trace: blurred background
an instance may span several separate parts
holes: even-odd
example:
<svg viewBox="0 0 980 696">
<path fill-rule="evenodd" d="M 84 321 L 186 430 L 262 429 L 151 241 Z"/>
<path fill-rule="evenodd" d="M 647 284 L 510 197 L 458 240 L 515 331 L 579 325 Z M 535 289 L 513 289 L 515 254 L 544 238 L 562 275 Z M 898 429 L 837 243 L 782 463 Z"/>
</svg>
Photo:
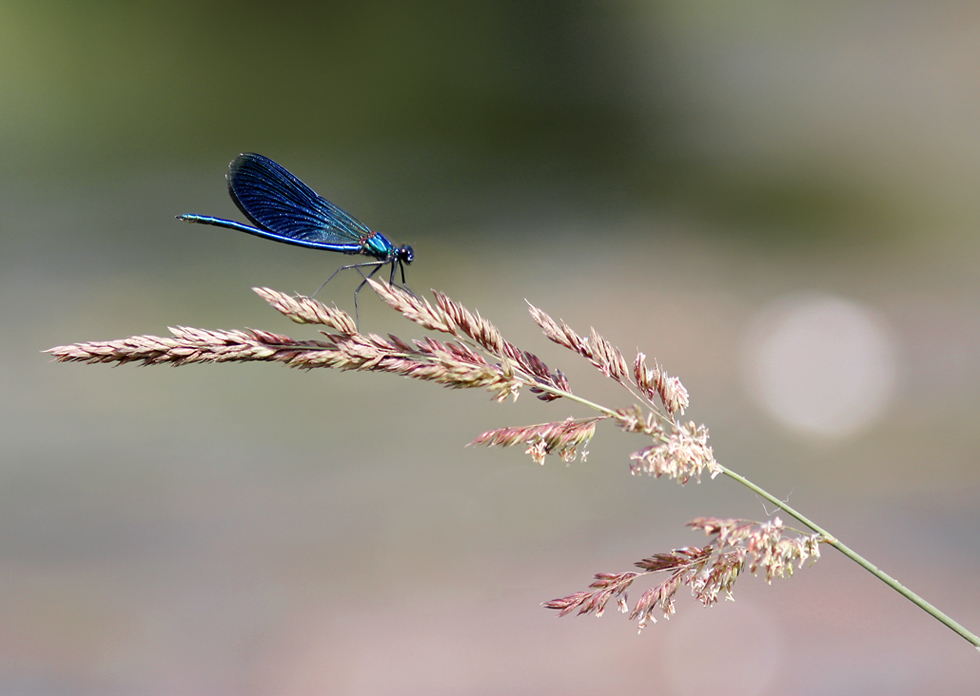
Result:
<svg viewBox="0 0 980 696">
<path fill-rule="evenodd" d="M 521 451 L 464 448 L 483 430 L 587 415 L 568 403 L 494 404 L 484 392 L 456 392 L 382 375 L 300 372 L 263 364 L 141 368 L 52 364 L 40 351 L 53 345 L 167 332 L 166 327 L 257 328 L 313 339 L 315 331 L 288 323 L 249 290 L 253 285 L 309 293 L 349 257 L 278 245 L 227 230 L 180 224 L 180 212 L 241 218 L 226 193 L 224 172 L 239 151 L 263 152 L 396 243 L 415 246 L 410 286 L 439 289 L 495 321 L 509 339 L 567 373 L 576 392 L 613 407 L 629 398 L 580 359 L 545 341 L 526 313 L 525 298 L 584 333 L 592 325 L 630 356 L 637 347 L 682 379 L 691 394 L 690 417 L 709 426 L 717 459 L 788 501 L 975 632 L 980 630 L 980 272 L 980 4 L 969 2 L 560 2 L 552 1 L 255 3 L 173 0 L 167 3 L 69 2 L 0 4 L 0 550 L 0 694 L 101 694 L 606 694 L 975 694 L 980 664 L 969 644 L 833 551 L 786 582 L 741 578 L 733 602 L 705 610 L 681 590 L 674 619 L 637 631 L 622 615 L 558 619 L 540 603 L 584 588 L 597 571 L 624 571 L 645 555 L 704 542 L 683 524 L 697 516 L 765 518 L 772 510 L 726 478 L 686 486 L 629 475 L 628 454 L 646 444 L 601 425 L 586 462 L 533 464 Z M 410 338 L 420 333 L 365 291 L 359 304 L 362 329 Z M 318 298 L 351 310 L 356 275 L 334 278 Z"/>
</svg>

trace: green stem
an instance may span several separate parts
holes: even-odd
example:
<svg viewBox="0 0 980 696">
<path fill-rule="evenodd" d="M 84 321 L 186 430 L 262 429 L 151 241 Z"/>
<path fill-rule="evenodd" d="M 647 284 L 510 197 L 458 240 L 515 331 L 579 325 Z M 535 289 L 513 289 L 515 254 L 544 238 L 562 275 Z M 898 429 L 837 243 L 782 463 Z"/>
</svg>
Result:
<svg viewBox="0 0 980 696">
<path fill-rule="evenodd" d="M 614 418 L 618 415 L 615 411 L 594 403 L 590 401 L 577 396 L 571 393 L 559 390 L 540 384 L 534 384 L 535 387 L 543 391 L 561 396 L 604 414 L 605 416 Z"/>
<path fill-rule="evenodd" d="M 838 540 L 831 534 L 784 502 L 776 498 L 744 477 L 719 464 L 721 473 L 744 485 L 758 495 L 795 518 L 819 534 L 824 537 L 823 541 L 833 547 L 920 608 L 944 624 L 980 650 L 980 638 L 934 606 L 871 563 L 866 559 Z"/>
<path fill-rule="evenodd" d="M 613 410 L 578 396 L 568 391 L 565 391 L 536 381 L 533 376 L 527 374 L 516 365 L 512 363 L 513 369 L 523 377 L 527 386 L 532 387 L 544 392 L 573 401 L 598 412 L 604 414 L 604 416 L 616 418 L 619 415 Z M 503 359 L 507 359 L 500 356 L 494 356 Z"/>
</svg>

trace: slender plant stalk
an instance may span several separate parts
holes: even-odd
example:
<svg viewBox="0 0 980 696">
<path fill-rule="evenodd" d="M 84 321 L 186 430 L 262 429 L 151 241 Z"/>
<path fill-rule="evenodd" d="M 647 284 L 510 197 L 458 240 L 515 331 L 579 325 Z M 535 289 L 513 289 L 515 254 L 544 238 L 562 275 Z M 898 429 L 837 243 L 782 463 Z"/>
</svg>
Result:
<svg viewBox="0 0 980 696">
<path fill-rule="evenodd" d="M 835 549 L 864 569 L 961 636 L 980 650 L 980 638 L 920 596 L 886 573 L 832 535 L 819 525 L 783 501 L 777 498 L 743 476 L 721 465 L 721 474 L 731 478 L 801 522 L 822 537 L 822 541 Z"/>
<path fill-rule="evenodd" d="M 776 498 L 744 477 L 722 466 L 722 473 L 750 489 L 755 493 L 797 519 L 811 529 L 824 537 L 824 542 L 831 546 L 864 569 L 951 629 L 980 650 L 980 638 L 920 596 L 883 571 L 818 525 L 783 501 Z"/>
<path fill-rule="evenodd" d="M 550 454 L 570 462 L 582 454 L 600 421 L 610 421 L 627 432 L 649 438 L 649 444 L 631 455 L 630 473 L 671 478 L 682 485 L 692 480 L 699 482 L 702 473 L 728 476 L 806 526 L 812 534 L 785 527 L 778 517 L 765 521 L 699 518 L 687 524 L 712 538 L 705 546 L 680 548 L 636 561 L 637 572 L 597 573 L 587 589 L 543 604 L 561 616 L 571 613 L 600 615 L 611 600 L 642 627 L 674 613 L 674 593 L 684 585 L 706 606 L 731 596 L 734 583 L 743 571 L 764 572 L 767 580 L 789 576 L 806 561 L 816 561 L 821 543 L 831 546 L 980 649 L 980 638 L 881 570 L 790 505 L 715 460 L 705 426 L 680 420 L 690 401 L 685 387 L 655 364 L 652 370 L 638 351 L 631 367 L 619 350 L 593 329 L 586 338 L 532 305 L 529 313 L 548 339 L 588 360 L 596 369 L 626 389 L 634 403 L 624 408 L 610 408 L 574 394 L 562 370 L 551 370 L 541 359 L 504 339 L 492 323 L 440 293 L 434 293 L 435 305 L 399 288 L 371 280 L 372 287 L 387 304 L 424 329 L 449 335 L 449 341 L 425 337 L 410 341 L 360 332 L 355 321 L 346 313 L 306 297 L 292 297 L 267 288 L 255 289 L 262 298 L 295 323 L 325 326 L 320 340 L 299 340 L 266 331 L 218 331 L 172 327 L 172 337 L 136 336 L 125 339 L 58 346 L 47 351 L 63 362 L 167 364 L 178 365 L 201 362 L 268 361 L 305 369 L 328 367 L 344 370 L 379 371 L 437 383 L 450 388 L 483 388 L 499 402 L 527 390 L 543 401 L 568 400 L 596 412 L 597 416 L 491 430 L 481 434 L 470 444 L 493 446 L 525 446 L 533 460 L 542 464 Z M 648 575 L 665 579 L 643 592 L 630 609 L 628 590 L 635 581 Z"/>
</svg>

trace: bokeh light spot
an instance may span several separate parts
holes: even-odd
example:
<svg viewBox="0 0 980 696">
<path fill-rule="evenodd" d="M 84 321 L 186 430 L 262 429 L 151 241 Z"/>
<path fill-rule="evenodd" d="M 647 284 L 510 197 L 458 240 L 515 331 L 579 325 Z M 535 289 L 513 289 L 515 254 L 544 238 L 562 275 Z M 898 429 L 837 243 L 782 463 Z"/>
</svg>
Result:
<svg viewBox="0 0 980 696">
<path fill-rule="evenodd" d="M 885 323 L 873 310 L 844 299 L 823 295 L 809 295 L 782 299 L 763 309 L 750 324 L 743 357 L 745 372 L 752 392 L 766 411 L 779 422 L 796 431 L 820 436 L 843 437 L 865 428 L 884 412 L 895 389 L 897 373 L 896 348 Z"/>
</svg>

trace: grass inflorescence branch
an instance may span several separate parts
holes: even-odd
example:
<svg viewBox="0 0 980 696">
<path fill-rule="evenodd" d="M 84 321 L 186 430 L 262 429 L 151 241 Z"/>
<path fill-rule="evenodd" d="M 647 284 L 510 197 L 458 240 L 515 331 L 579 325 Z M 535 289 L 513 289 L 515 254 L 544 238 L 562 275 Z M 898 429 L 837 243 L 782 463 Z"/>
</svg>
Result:
<svg viewBox="0 0 980 696">
<path fill-rule="evenodd" d="M 666 619 L 675 613 L 674 595 L 681 586 L 688 586 L 695 597 L 706 607 L 716 603 L 721 595 L 731 600 L 733 584 L 745 569 L 754 574 L 763 568 L 768 582 L 774 578 L 789 576 L 808 559 L 814 562 L 819 555 L 820 534 L 792 533 L 788 538 L 779 517 L 764 523 L 741 520 L 702 518 L 691 521 L 688 526 L 704 530 L 714 540 L 702 547 L 688 547 L 654 555 L 633 564 L 642 572 L 597 573 L 588 590 L 550 601 L 544 606 L 557 610 L 559 617 L 571 613 L 601 615 L 609 601 L 615 599 L 619 609 L 637 621 L 640 631 L 649 623 L 656 623 L 658 613 Z M 627 590 L 637 578 L 658 573 L 667 575 L 663 581 L 644 591 L 631 610 L 627 602 Z"/>
<path fill-rule="evenodd" d="M 206 330 L 176 326 L 169 337 L 141 336 L 60 346 L 46 350 L 61 362 L 164 364 L 178 366 L 191 363 L 265 361 L 302 369 L 325 368 L 390 373 L 458 389 L 486 389 L 497 402 L 516 397 L 525 389 L 543 401 L 562 401 L 592 410 L 596 415 L 490 430 L 477 436 L 470 444 L 500 447 L 522 446 L 535 462 L 543 464 L 553 454 L 568 462 L 583 458 L 599 423 L 608 420 L 627 432 L 647 439 L 630 457 L 629 472 L 673 479 L 680 484 L 724 474 L 799 521 L 810 531 L 786 528 L 778 517 L 765 521 L 699 518 L 688 524 L 712 537 L 706 545 L 686 547 L 652 555 L 634 563 L 638 571 L 596 574 L 588 588 L 544 604 L 562 616 L 572 613 L 600 615 L 611 600 L 641 628 L 675 612 L 674 595 L 684 585 L 706 606 L 732 596 L 734 583 L 743 572 L 764 572 L 767 581 L 792 575 L 794 569 L 818 559 L 820 543 L 832 546 L 980 649 L 980 638 L 887 575 L 788 504 L 715 460 L 705 425 L 681 419 L 690 404 L 688 390 L 655 362 L 651 368 L 644 353 L 638 351 L 632 361 L 593 328 L 586 337 L 529 303 L 530 314 L 548 339 L 586 359 L 597 370 L 626 389 L 632 401 L 624 407 L 607 407 L 575 394 L 562 370 L 549 368 L 538 356 L 507 341 L 494 324 L 445 295 L 434 291 L 432 303 L 394 285 L 368 280 L 383 301 L 422 329 L 447 335 L 442 341 L 427 335 L 412 340 L 361 332 L 351 315 L 308 297 L 288 295 L 265 287 L 254 291 L 284 316 L 297 323 L 323 326 L 319 340 L 301 340 L 262 330 Z M 630 607 L 628 591 L 635 581 L 648 576 L 664 578 L 641 593 Z"/>
</svg>

